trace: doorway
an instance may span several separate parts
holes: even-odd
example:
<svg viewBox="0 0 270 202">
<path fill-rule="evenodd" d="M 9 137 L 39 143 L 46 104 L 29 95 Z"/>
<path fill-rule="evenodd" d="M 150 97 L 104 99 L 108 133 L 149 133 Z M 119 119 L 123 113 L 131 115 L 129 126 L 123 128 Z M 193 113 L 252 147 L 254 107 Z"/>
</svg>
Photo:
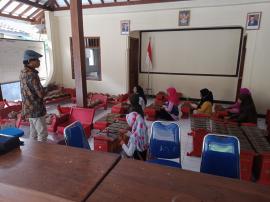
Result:
<svg viewBox="0 0 270 202">
<path fill-rule="evenodd" d="M 139 39 L 131 37 L 129 39 L 130 48 L 129 49 L 129 92 L 132 92 L 135 85 L 138 85 L 138 76 L 139 58 Z"/>
</svg>

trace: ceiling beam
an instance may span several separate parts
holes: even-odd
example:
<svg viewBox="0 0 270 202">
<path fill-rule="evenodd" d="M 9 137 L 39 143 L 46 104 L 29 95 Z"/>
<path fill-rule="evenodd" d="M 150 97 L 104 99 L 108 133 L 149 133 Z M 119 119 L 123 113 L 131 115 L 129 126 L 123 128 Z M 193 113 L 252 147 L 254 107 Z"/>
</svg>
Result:
<svg viewBox="0 0 270 202">
<path fill-rule="evenodd" d="M 64 1 L 68 8 L 69 6 L 70 8 L 70 5 L 68 1 L 66 0 L 64 0 Z"/>
<path fill-rule="evenodd" d="M 24 4 L 20 3 L 11 11 L 10 10 L 10 14 L 12 14 L 20 8 L 20 7 Z"/>
<path fill-rule="evenodd" d="M 30 10 L 33 8 L 30 6 L 28 6 L 23 12 L 18 15 L 21 16 L 21 17 Z"/>
<path fill-rule="evenodd" d="M 45 19 L 44 12 L 40 12 L 43 14 L 39 15 L 41 14 L 37 14 L 40 16 L 36 17 L 35 16 L 35 21 L 31 23 L 33 25 L 44 24 L 43 20 L 44 21 L 45 20 L 44 17 Z"/>
<path fill-rule="evenodd" d="M 32 13 L 32 14 L 27 17 L 27 18 L 31 19 L 32 18 L 38 13 L 43 10 L 41 9 L 37 9 L 37 10 Z"/>
<path fill-rule="evenodd" d="M 20 17 L 21 16 L 15 16 L 7 14 L 0 13 L 0 16 L 14 19 L 19 20 L 21 20 L 29 22 L 34 22 L 34 20 Z"/>
<path fill-rule="evenodd" d="M 0 10 L 0 12 L 4 11 L 13 1 L 10 0 L 10 1 L 5 4 Z"/>
<path fill-rule="evenodd" d="M 54 3 L 58 9 L 60 7 L 57 1 L 55 0 L 54 1 Z"/>
<path fill-rule="evenodd" d="M 55 4 L 55 0 L 49 0 L 43 5 L 45 5 L 50 8 L 54 11 L 56 7 Z"/>
<path fill-rule="evenodd" d="M 17 1 L 25 4 L 31 6 L 45 10 L 53 11 L 53 9 L 44 5 L 42 5 L 36 2 L 34 2 L 27 0 L 15 0 Z"/>
<path fill-rule="evenodd" d="M 36 22 L 40 21 L 41 18 L 44 17 L 44 11 L 41 12 L 34 16 L 35 21 L 38 21 Z"/>
<path fill-rule="evenodd" d="M 105 7 L 122 6 L 137 5 L 144 4 L 159 3 L 172 2 L 187 1 L 189 0 L 145 0 L 143 1 L 136 1 L 118 2 L 105 3 L 95 4 L 84 5 L 81 7 L 86 8 L 98 8 Z M 67 10 L 70 8 L 68 7 L 59 7 L 61 8 L 57 8 L 53 11 Z"/>
</svg>

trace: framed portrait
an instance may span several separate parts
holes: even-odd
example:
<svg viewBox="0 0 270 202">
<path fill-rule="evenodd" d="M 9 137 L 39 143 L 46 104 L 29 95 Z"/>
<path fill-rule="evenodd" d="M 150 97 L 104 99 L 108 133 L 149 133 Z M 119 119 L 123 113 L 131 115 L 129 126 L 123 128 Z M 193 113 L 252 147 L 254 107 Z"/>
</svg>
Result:
<svg viewBox="0 0 270 202">
<path fill-rule="evenodd" d="M 181 26 L 189 26 L 190 20 L 190 10 L 182 10 L 184 11 L 179 11 L 179 16 L 178 25 Z"/>
<path fill-rule="evenodd" d="M 260 24 L 262 12 L 251 12 L 253 13 L 249 13 L 247 14 L 246 27 L 247 30 L 258 30 L 260 28 Z"/>
<path fill-rule="evenodd" d="M 124 35 L 128 35 L 130 31 L 130 21 L 128 20 L 124 20 L 120 22 L 120 26 L 121 34 Z"/>
</svg>

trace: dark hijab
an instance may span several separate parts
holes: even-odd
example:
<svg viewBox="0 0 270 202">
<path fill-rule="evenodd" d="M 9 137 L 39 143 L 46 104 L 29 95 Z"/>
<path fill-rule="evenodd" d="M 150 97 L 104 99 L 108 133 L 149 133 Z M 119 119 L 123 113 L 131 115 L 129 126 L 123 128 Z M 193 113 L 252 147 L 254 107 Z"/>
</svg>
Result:
<svg viewBox="0 0 270 202">
<path fill-rule="evenodd" d="M 255 105 L 252 98 L 250 94 L 240 94 L 239 97 L 240 101 L 241 99 L 240 108 L 240 113 L 237 120 L 242 123 L 244 122 L 249 123 L 257 123 L 257 114 L 256 110 Z"/>
<path fill-rule="evenodd" d="M 213 95 L 211 91 L 210 91 L 206 88 L 200 90 L 201 95 L 201 99 L 199 104 L 198 107 L 199 109 L 203 103 L 207 101 L 211 102 L 213 105 Z"/>
<path fill-rule="evenodd" d="M 147 101 L 146 97 L 144 93 L 144 91 L 142 87 L 138 85 L 135 86 L 137 91 L 136 93 L 140 96 L 138 97 L 142 97 L 145 103 L 145 105 L 147 105 Z"/>
<path fill-rule="evenodd" d="M 129 113 L 133 112 L 137 112 L 139 114 L 144 118 L 144 113 L 140 104 L 139 103 L 139 96 L 138 94 L 134 94 L 130 96 L 129 99 L 131 105 L 129 111 Z"/>
</svg>

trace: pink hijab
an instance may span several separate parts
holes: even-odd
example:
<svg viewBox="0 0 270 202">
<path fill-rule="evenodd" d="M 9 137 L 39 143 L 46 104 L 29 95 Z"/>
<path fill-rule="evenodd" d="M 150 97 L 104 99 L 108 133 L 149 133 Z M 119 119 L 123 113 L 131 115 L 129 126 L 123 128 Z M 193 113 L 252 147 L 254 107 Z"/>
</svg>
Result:
<svg viewBox="0 0 270 202">
<path fill-rule="evenodd" d="M 167 89 L 168 99 L 168 101 L 173 103 L 174 105 L 178 106 L 180 102 L 179 99 L 179 95 L 178 97 L 177 92 L 175 88 L 173 87 L 171 87 Z"/>
</svg>

